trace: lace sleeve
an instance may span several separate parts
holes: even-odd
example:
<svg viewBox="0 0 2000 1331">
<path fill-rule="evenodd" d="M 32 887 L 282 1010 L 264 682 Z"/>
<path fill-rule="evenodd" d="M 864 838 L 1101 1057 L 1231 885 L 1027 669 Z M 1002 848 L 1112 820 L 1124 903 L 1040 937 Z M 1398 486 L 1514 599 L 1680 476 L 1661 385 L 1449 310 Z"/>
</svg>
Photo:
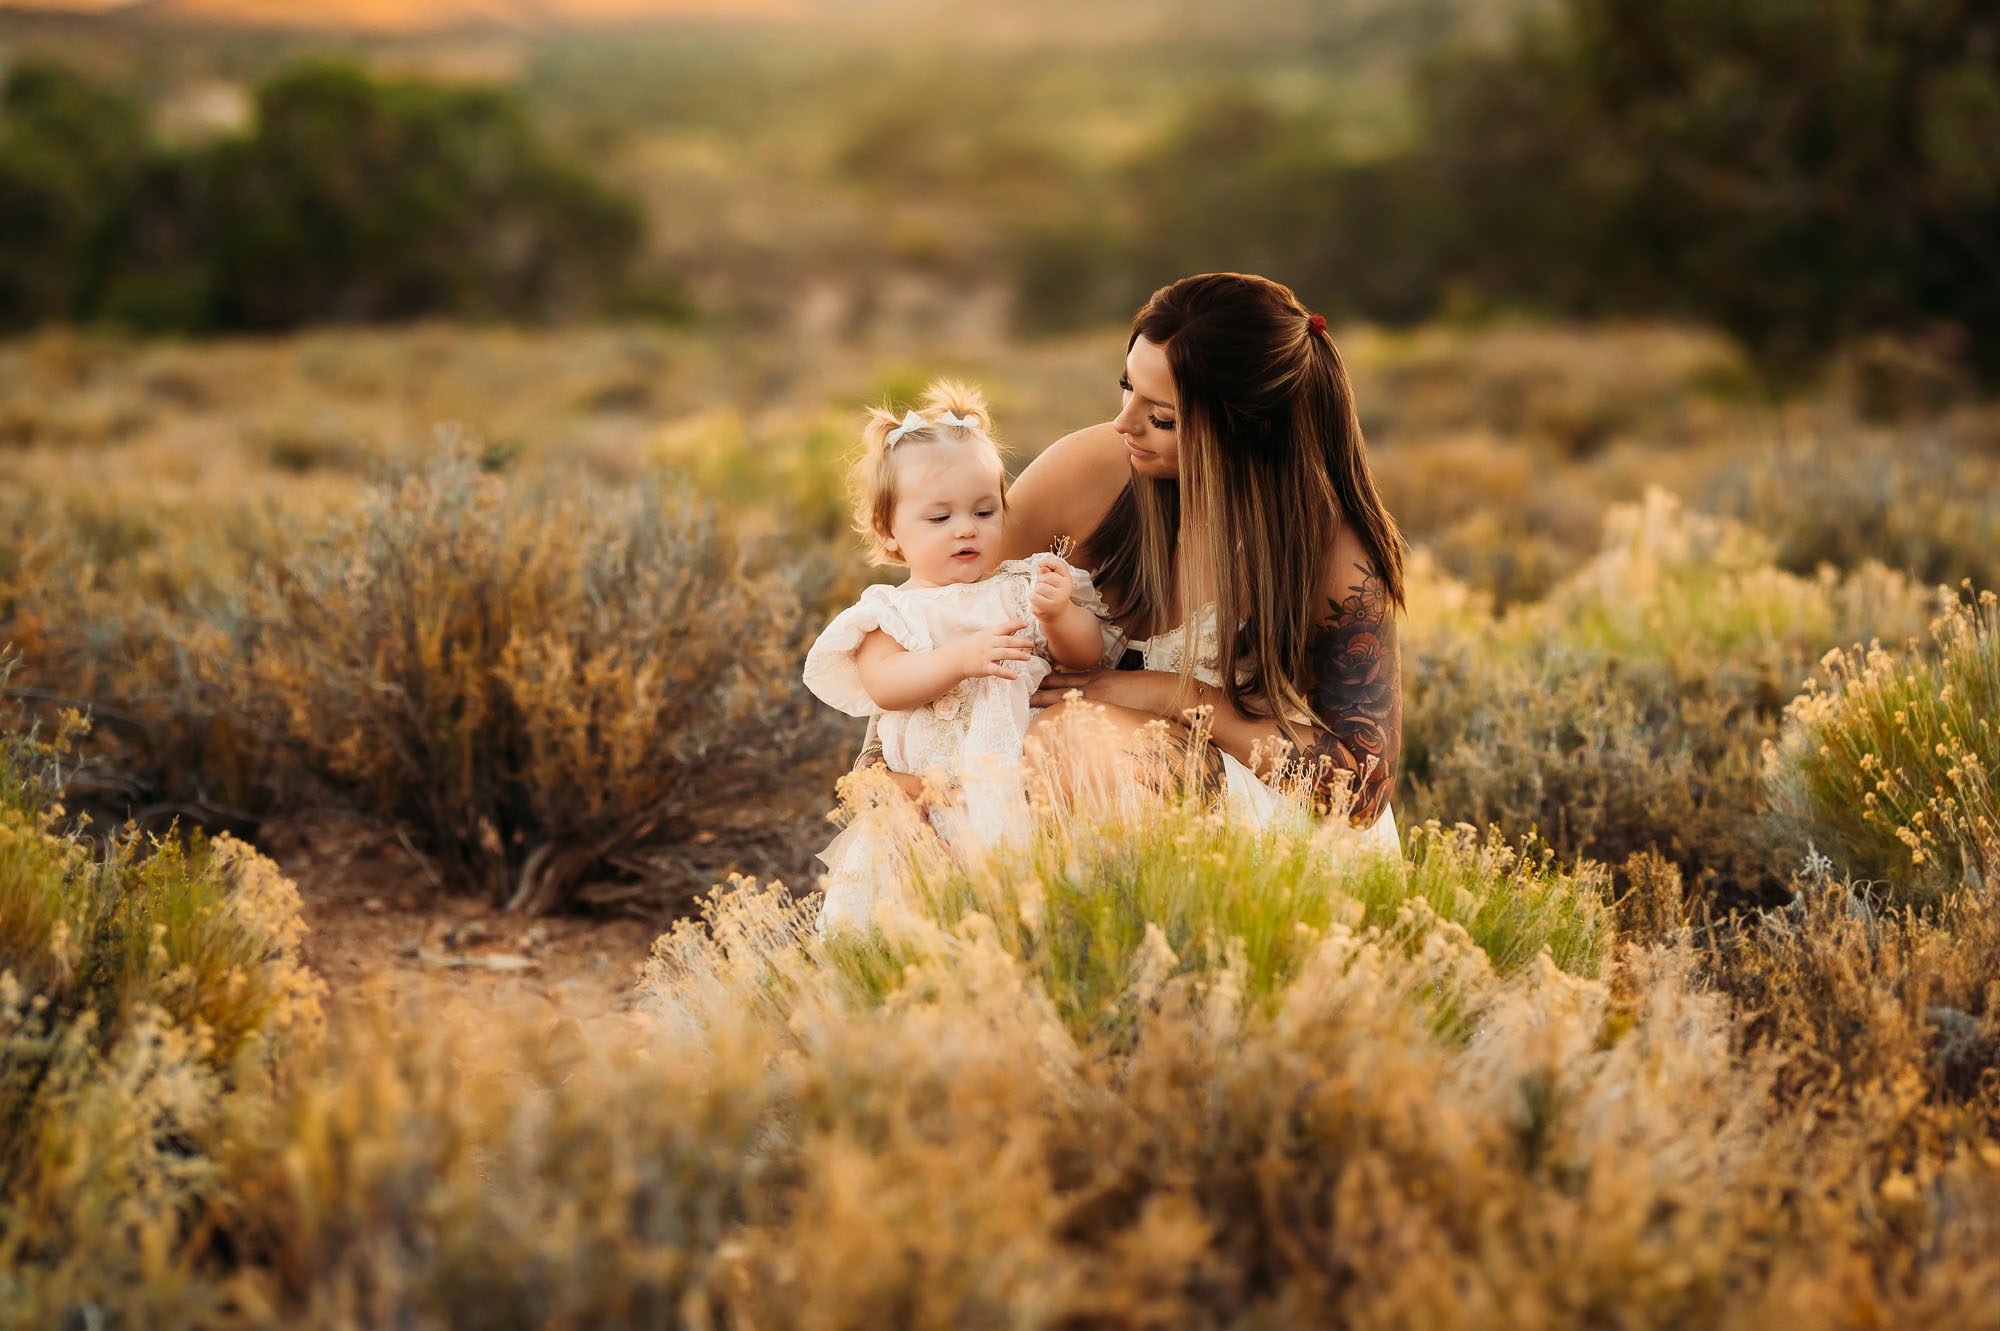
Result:
<svg viewBox="0 0 2000 1331">
<path fill-rule="evenodd" d="M 929 650 L 933 645 L 921 616 L 906 613 L 897 603 L 890 587 L 878 584 L 865 590 L 860 602 L 839 613 L 812 644 L 805 661 L 802 678 L 812 693 L 827 704 L 853 716 L 872 716 L 880 712 L 863 685 L 854 654 L 868 633 L 880 629 L 909 651 Z"/>
</svg>

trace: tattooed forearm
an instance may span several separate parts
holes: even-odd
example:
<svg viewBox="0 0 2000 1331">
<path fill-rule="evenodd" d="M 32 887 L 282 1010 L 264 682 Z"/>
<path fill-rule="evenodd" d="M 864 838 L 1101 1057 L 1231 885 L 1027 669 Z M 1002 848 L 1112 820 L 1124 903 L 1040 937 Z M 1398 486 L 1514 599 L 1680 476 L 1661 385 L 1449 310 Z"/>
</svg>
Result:
<svg viewBox="0 0 2000 1331">
<path fill-rule="evenodd" d="M 1401 750 L 1401 679 L 1394 610 L 1382 580 L 1367 567 L 1356 564 L 1357 579 L 1341 598 L 1329 598 L 1329 612 L 1311 646 L 1314 675 L 1313 707 L 1324 727 L 1313 729 L 1301 757 L 1312 777 L 1318 804 L 1325 810 L 1340 787 L 1351 784 L 1350 820 L 1359 827 L 1372 824 L 1389 802 Z"/>
<path fill-rule="evenodd" d="M 1204 801 L 1215 801 L 1226 793 L 1227 781 L 1222 749 L 1215 744 L 1210 736 L 1183 725 L 1176 725 L 1149 735 L 1138 752 L 1140 779 L 1158 790 L 1176 790 Z"/>
</svg>

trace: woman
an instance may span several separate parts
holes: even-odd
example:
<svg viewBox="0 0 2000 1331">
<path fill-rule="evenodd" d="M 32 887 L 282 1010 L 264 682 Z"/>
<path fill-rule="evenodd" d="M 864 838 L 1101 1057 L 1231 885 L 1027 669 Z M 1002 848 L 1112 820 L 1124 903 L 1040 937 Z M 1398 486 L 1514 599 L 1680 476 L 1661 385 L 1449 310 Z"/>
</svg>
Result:
<svg viewBox="0 0 2000 1331">
<path fill-rule="evenodd" d="M 1062 437 L 1031 463 L 1009 490 L 1005 558 L 1021 558 L 1069 537 L 1109 604 L 1126 649 L 1117 669 L 1051 673 L 1033 697 L 1031 743 L 1069 774 L 1095 769 L 1114 791 L 1123 779 L 1147 779 L 1145 728 L 1162 718 L 1184 738 L 1189 708 L 1209 708 L 1201 781 L 1227 794 L 1232 809 L 1261 822 L 1276 807 L 1278 782 L 1303 775 L 1325 806 L 1347 799 L 1349 821 L 1386 845 L 1396 842 L 1390 802 L 1400 746 L 1401 690 L 1395 615 L 1403 606 L 1403 540 L 1372 479 L 1345 369 L 1320 317 L 1307 311 L 1288 288 L 1260 277 L 1220 272 L 1189 277 L 1157 290 L 1132 323 L 1116 419 Z M 1078 727 L 1070 716 L 1075 689 L 1119 740 L 1106 746 L 1101 726 Z"/>
<path fill-rule="evenodd" d="M 1328 803 L 1346 788 L 1350 822 L 1394 842 L 1390 802 L 1400 746 L 1401 694 L 1395 615 L 1403 606 L 1403 540 L 1372 478 L 1346 372 L 1321 318 L 1308 312 L 1288 288 L 1260 277 L 1220 272 L 1186 278 L 1157 290 L 1133 321 L 1116 419 L 1063 437 L 1030 464 L 1009 491 L 1008 557 L 1051 547 L 1058 536 L 1079 537 L 1077 563 L 1091 569 L 1128 641 L 1122 669 L 1051 673 L 1032 701 L 1042 712 L 1032 732 L 1045 749 L 1063 750 L 1071 689 L 1096 706 L 1125 743 L 1110 748 L 1069 742 L 1067 763 L 1134 764 L 1141 728 L 1160 717 L 1179 724 L 1190 706 L 1209 706 L 1210 779 L 1227 789 L 1232 807 L 1261 820 L 1274 805 L 1273 784 L 1286 775 L 1307 775 Z"/>
</svg>

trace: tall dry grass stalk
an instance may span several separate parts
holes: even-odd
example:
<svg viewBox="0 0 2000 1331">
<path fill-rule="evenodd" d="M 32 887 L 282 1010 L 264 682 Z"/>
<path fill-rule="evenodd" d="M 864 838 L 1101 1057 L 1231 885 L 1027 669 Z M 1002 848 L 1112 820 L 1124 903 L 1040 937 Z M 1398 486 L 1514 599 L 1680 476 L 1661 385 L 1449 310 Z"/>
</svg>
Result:
<svg viewBox="0 0 2000 1331">
<path fill-rule="evenodd" d="M 1784 734 L 1766 747 L 1766 777 L 1776 822 L 1794 841 L 1809 839 L 1850 873 L 1892 882 L 1898 896 L 1930 901 L 1960 886 L 1972 889 L 2000 875 L 2000 677 L 2000 618 L 1994 591 L 1979 592 L 1971 605 L 1954 600 L 1932 624 L 1927 649 L 1913 641 L 1900 653 L 1879 647 L 1829 652 L 1805 691 L 1786 709 Z"/>
</svg>

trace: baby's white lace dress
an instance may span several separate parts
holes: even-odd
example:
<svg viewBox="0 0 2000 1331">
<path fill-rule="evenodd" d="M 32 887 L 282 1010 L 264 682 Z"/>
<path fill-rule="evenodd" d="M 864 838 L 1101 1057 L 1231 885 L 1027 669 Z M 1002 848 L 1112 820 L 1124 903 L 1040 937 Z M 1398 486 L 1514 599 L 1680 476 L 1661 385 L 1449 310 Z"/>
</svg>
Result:
<svg viewBox="0 0 2000 1331">
<path fill-rule="evenodd" d="M 960 784 L 959 798 L 932 809 L 930 825 L 952 847 L 995 845 L 1028 825 L 1020 768 L 1032 694 L 1052 668 L 1042 626 L 1028 605 L 1036 565 L 1055 556 L 1046 553 L 1003 562 L 981 581 L 932 587 L 873 585 L 831 621 L 807 652 L 803 680 L 816 697 L 850 715 L 873 717 L 888 768 L 908 775 L 939 767 Z M 1012 664 L 1015 680 L 989 676 L 965 679 L 931 703 L 908 711 L 885 711 L 876 705 L 862 684 L 854 654 L 868 633 L 879 629 L 909 651 L 927 651 L 966 634 L 1024 620 L 1037 655 Z M 828 868 L 820 931 L 869 922 L 882 885 L 900 877 L 892 818 L 862 815 L 841 832 L 820 855 Z M 1103 620 L 1108 612 L 1088 573 L 1072 567 L 1073 600 Z"/>
</svg>

